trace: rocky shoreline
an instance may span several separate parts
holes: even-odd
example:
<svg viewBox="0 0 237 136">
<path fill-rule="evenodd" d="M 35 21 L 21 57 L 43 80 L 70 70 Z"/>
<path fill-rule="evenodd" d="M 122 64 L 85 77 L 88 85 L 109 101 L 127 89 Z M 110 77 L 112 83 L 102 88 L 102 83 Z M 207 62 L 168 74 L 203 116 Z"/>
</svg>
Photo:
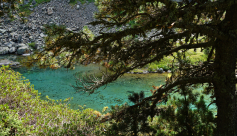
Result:
<svg viewBox="0 0 237 136">
<path fill-rule="evenodd" d="M 81 6 L 79 10 L 78 6 L 73 8 L 65 1 L 52 0 L 52 1 L 47 3 L 41 4 L 36 7 L 30 9 L 34 12 L 30 16 L 26 18 L 28 20 L 27 23 L 23 23 L 20 21 L 20 17 L 16 16 L 17 19 L 13 21 L 9 21 L 11 20 L 5 16 L 0 19 L 0 55 L 11 54 L 15 54 L 20 55 L 31 52 L 35 49 L 39 49 L 43 47 L 45 43 L 44 38 L 46 36 L 43 31 L 44 28 L 43 25 L 47 24 L 66 25 L 67 29 L 75 31 L 80 30 L 87 22 L 92 21 L 92 12 L 97 10 L 93 3 L 83 6 Z M 35 42 L 33 49 L 28 44 Z M 32 5 L 36 3 L 33 0 Z"/>
<path fill-rule="evenodd" d="M 44 38 L 48 35 L 45 35 L 43 31 L 44 27 L 43 25 L 48 24 L 65 25 L 68 30 L 75 32 L 82 30 L 84 26 L 88 26 L 89 29 L 97 36 L 99 35 L 99 31 L 102 26 L 96 26 L 86 25 L 90 22 L 95 20 L 92 15 L 99 10 L 94 3 L 90 3 L 86 2 L 84 5 L 79 2 L 74 6 L 70 5 L 68 0 L 52 0 L 46 3 L 40 4 L 34 8 L 32 7 L 37 3 L 33 0 L 30 6 L 32 13 L 29 17 L 25 17 L 28 21 L 25 23 L 20 22 L 20 17 L 15 14 L 16 20 L 12 21 L 8 17 L 4 16 L 0 18 L 0 55 L 13 54 L 27 56 L 31 54 L 35 50 L 39 50 L 43 48 L 45 44 Z M 102 32 L 114 32 L 116 31 L 115 27 L 108 30 L 103 29 Z M 153 29 L 148 35 L 148 37 L 157 32 Z M 118 28 L 124 30 L 128 25 Z M 145 38 L 138 36 L 139 40 L 143 40 Z M 4 60 L 5 64 L 8 64 L 6 60 Z M 29 45 L 30 43 L 34 43 L 34 45 Z M 26 4 L 28 1 L 26 0 Z M 0 63 L 0 64 L 4 64 L 4 63 Z"/>
<path fill-rule="evenodd" d="M 99 31 L 102 26 L 95 26 L 87 25 L 88 22 L 95 21 L 93 14 L 98 11 L 97 7 L 92 3 L 88 3 L 83 5 L 79 2 L 74 6 L 69 5 L 68 1 L 64 0 L 52 0 L 47 3 L 40 4 L 34 8 L 30 8 L 34 12 L 30 16 L 26 18 L 28 20 L 27 23 L 22 23 L 19 18 L 15 13 L 16 20 L 12 21 L 5 16 L 0 18 L 0 54 L 4 55 L 5 54 L 16 54 L 21 55 L 26 53 L 30 53 L 34 49 L 39 49 L 43 47 L 45 43 L 44 39 L 47 35 L 43 33 L 44 26 L 42 25 L 48 24 L 65 25 L 67 29 L 76 32 L 80 31 L 84 26 L 88 26 L 89 29 L 97 36 L 99 35 Z M 116 30 L 114 27 L 109 30 L 101 30 L 104 32 L 115 32 Z M 29 48 L 29 43 L 31 43 L 34 42 L 35 44 L 33 48 Z M 121 26 L 121 30 L 125 29 L 125 26 Z M 32 3 L 32 7 L 36 2 L 33 0 Z M 156 32 L 153 29 L 152 33 Z M 148 33 L 148 38 L 150 35 Z M 143 40 L 142 38 L 139 40 Z"/>
</svg>

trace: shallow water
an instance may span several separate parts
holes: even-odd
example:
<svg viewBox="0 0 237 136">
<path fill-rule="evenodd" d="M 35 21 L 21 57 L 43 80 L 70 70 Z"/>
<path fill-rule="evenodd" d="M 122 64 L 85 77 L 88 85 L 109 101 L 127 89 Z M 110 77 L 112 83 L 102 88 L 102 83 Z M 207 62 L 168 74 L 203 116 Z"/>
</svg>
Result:
<svg viewBox="0 0 237 136">
<path fill-rule="evenodd" d="M 101 111 L 104 106 L 108 106 L 118 104 L 123 104 L 124 102 L 128 102 L 127 98 L 129 94 L 133 92 L 137 92 L 144 91 L 146 97 L 151 95 L 150 89 L 151 90 L 153 85 L 158 86 L 164 83 L 165 77 L 166 79 L 166 74 L 126 74 L 122 77 L 115 81 L 109 84 L 105 88 L 104 86 L 96 90 L 94 94 L 88 95 L 88 93 L 78 92 L 72 87 L 69 85 L 76 85 L 75 81 L 77 81 L 73 75 L 78 72 L 82 75 L 97 73 L 99 73 L 99 68 L 102 69 L 97 64 L 91 64 L 87 66 L 80 65 L 76 66 L 75 70 L 69 70 L 62 68 L 55 70 L 47 69 L 27 70 L 23 68 L 15 70 L 19 72 L 31 82 L 31 84 L 34 84 L 34 88 L 41 94 L 43 100 L 47 94 L 51 99 L 57 100 L 61 99 L 63 100 L 70 97 L 73 97 L 73 100 L 70 100 L 71 108 L 78 109 L 78 105 L 86 105 L 86 107 L 95 109 L 96 110 Z"/>
<path fill-rule="evenodd" d="M 69 103 L 71 108 L 76 109 L 80 107 L 77 105 L 86 105 L 86 108 L 91 108 L 102 112 L 103 107 L 107 106 L 116 105 L 116 104 L 120 105 L 126 102 L 130 104 L 127 99 L 129 94 L 133 92 L 137 92 L 144 91 L 146 97 L 151 95 L 150 89 L 153 89 L 152 86 L 159 86 L 165 83 L 165 79 L 168 75 L 166 73 L 162 74 L 155 73 L 145 74 L 126 74 L 115 81 L 111 83 L 96 90 L 94 94 L 88 95 L 88 93 L 81 92 L 77 92 L 71 85 L 76 85 L 76 79 L 73 75 L 78 72 L 80 76 L 84 76 L 87 74 L 94 74 L 100 73 L 100 70 L 104 70 L 103 67 L 96 64 L 91 64 L 87 66 L 80 65 L 76 66 L 75 70 L 68 70 L 64 68 L 60 68 L 56 70 L 49 69 L 41 69 L 37 68 L 27 69 L 22 67 L 14 70 L 19 72 L 34 85 L 34 87 L 41 95 L 41 99 L 46 100 L 46 95 L 48 95 L 50 99 L 54 99 L 57 100 L 61 99 L 63 100 L 70 97 L 74 97 Z M 209 96 L 205 96 L 204 98 L 208 105 L 210 101 Z M 215 105 L 211 105 L 210 107 L 213 111 L 217 111 Z M 194 90 L 194 92 L 200 92 L 203 88 L 198 88 L 200 89 Z M 176 93 L 175 96 L 179 97 L 180 95 Z M 4 58 L 2 55 L 0 59 Z M 13 56 L 9 56 L 13 58 Z M 20 59 L 20 57 L 17 58 Z"/>
</svg>

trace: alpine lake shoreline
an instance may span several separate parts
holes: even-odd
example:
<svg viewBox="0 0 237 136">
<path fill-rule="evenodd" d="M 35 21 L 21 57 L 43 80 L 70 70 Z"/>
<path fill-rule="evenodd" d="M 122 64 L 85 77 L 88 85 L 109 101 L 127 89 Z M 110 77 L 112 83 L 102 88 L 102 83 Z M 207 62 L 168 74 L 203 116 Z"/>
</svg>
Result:
<svg viewBox="0 0 237 136">
<path fill-rule="evenodd" d="M 15 71 L 22 69 L 23 75 L 27 79 L 31 78 L 29 81 L 37 91 L 33 93 L 28 90 L 30 89 L 18 90 L 20 92 L 18 98 L 13 95 L 22 107 L 15 106 L 16 111 L 19 111 L 19 115 L 11 111 L 11 104 L 9 107 L 0 105 L 0 110 L 7 112 L 7 116 L 16 117 L 14 120 L 21 124 L 17 129 L 18 133 L 22 130 L 27 129 L 26 134 L 32 133 L 37 135 L 50 134 L 71 134 L 65 130 L 67 130 L 78 131 L 78 130 L 83 134 L 91 134 L 90 129 L 95 133 L 99 132 L 100 134 L 108 128 L 103 124 L 99 124 L 97 119 L 100 117 L 105 117 L 110 115 L 108 109 L 109 104 L 115 105 L 117 104 L 122 105 L 126 97 L 127 101 L 127 96 L 135 92 L 141 91 L 145 91 L 145 93 L 151 95 L 150 90 L 144 88 L 152 88 L 153 85 L 158 86 L 164 83 L 165 79 L 170 71 L 167 67 L 172 59 L 170 56 L 165 57 L 163 62 L 150 64 L 144 68 L 136 69 L 124 74 L 123 78 L 118 79 L 118 81 L 111 83 L 111 86 L 107 86 L 107 88 L 90 96 L 80 93 L 76 94 L 75 90 L 69 91 L 71 79 L 73 73 L 71 69 L 69 76 L 65 76 L 67 70 L 63 68 L 56 70 L 46 69 L 46 70 L 34 68 L 28 70 L 23 68 L 17 60 L 19 58 L 28 56 L 32 53 L 24 53 L 20 55 L 11 54 L 0 55 L 0 68 L 3 65 L 11 65 L 12 69 Z M 82 65 L 75 68 L 75 70 L 82 69 L 84 70 L 78 72 L 82 75 L 86 75 L 84 71 L 92 73 L 98 72 L 98 69 L 103 67 L 92 62 L 88 68 Z M 190 51 L 189 54 L 191 59 L 198 59 L 204 53 Z M 89 96 L 78 108 L 78 102 L 73 105 L 69 105 L 69 102 L 74 102 L 85 97 Z M 83 104 L 85 103 L 91 104 L 95 103 L 99 105 L 94 108 L 92 108 L 88 105 Z M 63 97 L 59 96 L 58 89 L 64 90 Z M 44 42 L 39 40 L 41 43 L 36 43 L 37 47 L 36 48 L 40 47 Z M 26 44 L 27 48 L 24 46 L 27 51 L 31 51 L 29 46 Z M 200 92 L 201 88 L 194 90 L 194 92 Z M 87 125 L 92 122 L 96 126 Z M 152 125 L 160 124 L 154 121 Z M 169 100 L 166 105 L 172 104 Z M 20 88 L 24 88 L 25 87 L 19 84 Z M 208 96 L 206 96 L 205 101 L 208 101 Z M 38 85 L 41 85 L 42 90 L 41 91 Z M 105 92 L 109 94 L 106 95 L 102 94 Z M 117 97 L 122 94 L 123 94 L 123 97 Z M 46 35 L 41 34 L 43 38 Z M 11 45 L 11 43 L 5 45 L 7 46 Z M 11 94 L 16 92 L 12 90 Z M 47 92 L 46 88 L 51 91 Z M 145 80 L 146 76 L 149 80 Z M 8 87 L 6 82 L 4 85 Z M 211 108 L 215 110 L 215 106 Z M 19 88 L 14 86 L 14 82 L 12 86 Z M 73 96 L 73 99 L 69 98 Z M 63 102 L 65 106 L 62 105 Z M 21 82 L 28 83 L 23 81 Z M 90 97 L 94 98 L 89 99 Z M 14 81 L 14 77 L 12 77 Z"/>
</svg>

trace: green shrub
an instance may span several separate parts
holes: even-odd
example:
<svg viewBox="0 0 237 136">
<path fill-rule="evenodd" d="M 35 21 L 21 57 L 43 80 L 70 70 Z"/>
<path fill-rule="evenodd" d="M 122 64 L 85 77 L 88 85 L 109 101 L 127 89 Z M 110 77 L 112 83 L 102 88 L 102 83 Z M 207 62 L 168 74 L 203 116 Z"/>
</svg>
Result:
<svg viewBox="0 0 237 136">
<path fill-rule="evenodd" d="M 207 55 L 210 53 L 210 48 L 205 48 L 204 50 L 204 54 Z"/>
<path fill-rule="evenodd" d="M 152 64 L 149 64 L 148 70 L 149 72 L 153 72 L 157 70 L 158 67 L 159 66 L 154 63 L 150 63 Z"/>
<path fill-rule="evenodd" d="M 101 116 L 99 112 L 92 109 L 87 109 L 83 110 L 74 110 L 69 108 L 68 101 L 73 98 L 68 98 L 64 100 L 53 100 L 47 97 L 45 97 L 49 100 L 41 100 L 37 90 L 34 90 L 34 86 L 30 84 L 29 80 L 25 80 L 25 78 L 21 76 L 21 74 L 10 69 L 9 70 L 9 66 L 2 66 L 0 72 L 0 120 L 1 118 L 0 127 L 0 135 L 7 135 L 11 133 L 14 135 L 26 135 L 23 133 L 27 132 L 27 135 L 96 135 L 94 134 L 101 135 L 105 132 L 102 131 L 106 127 L 106 123 L 99 123 L 100 117 Z"/>
<path fill-rule="evenodd" d="M 36 0 L 36 3 L 39 4 L 47 2 L 50 2 L 52 0 Z"/>
<path fill-rule="evenodd" d="M 0 135 L 2 136 L 6 136 L 20 134 L 26 134 L 26 131 L 21 120 L 17 119 L 19 118 L 18 114 L 10 113 L 5 111 L 5 110 L 9 110 L 9 108 L 7 104 L 3 104 L 5 105 L 0 105 Z"/>
<path fill-rule="evenodd" d="M 36 49 L 36 46 L 35 42 L 31 42 L 33 43 L 28 43 L 28 44 L 31 48 Z"/>
</svg>

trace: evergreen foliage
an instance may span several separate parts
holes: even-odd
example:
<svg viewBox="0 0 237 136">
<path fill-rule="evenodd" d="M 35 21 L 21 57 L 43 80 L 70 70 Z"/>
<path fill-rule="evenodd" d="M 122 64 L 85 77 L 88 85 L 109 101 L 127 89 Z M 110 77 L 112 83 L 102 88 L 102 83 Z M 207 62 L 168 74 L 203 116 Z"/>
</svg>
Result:
<svg viewBox="0 0 237 136">
<path fill-rule="evenodd" d="M 163 86 L 156 88 L 152 96 L 145 98 L 140 102 L 124 109 L 120 111 L 122 115 L 129 109 L 133 107 L 138 107 L 145 104 L 148 100 L 153 103 L 149 106 L 150 111 L 155 111 L 156 105 L 163 98 L 163 94 L 168 95 L 174 91 L 176 87 L 182 85 L 189 86 L 195 84 L 205 84 L 212 94 L 211 98 L 216 98 L 213 102 L 218 106 L 217 116 L 217 128 L 215 134 L 219 136 L 236 135 L 237 126 L 236 97 L 236 80 L 235 73 L 236 67 L 237 33 L 237 22 L 236 18 L 237 6 L 236 0 L 217 0 L 187 1 L 177 2 L 169 0 L 112 0 L 106 1 L 102 0 L 98 0 L 94 2 L 99 8 L 99 12 L 93 16 L 98 20 L 88 23 L 95 26 L 101 24 L 106 28 L 115 27 L 119 28 L 124 26 L 125 30 L 109 33 L 100 31 L 100 35 L 95 37 L 91 40 L 87 34 L 83 32 L 76 33 L 66 30 L 55 38 L 56 33 L 52 33 L 48 27 L 48 38 L 44 51 L 36 54 L 39 57 L 29 58 L 26 63 L 38 62 L 46 67 L 54 64 L 49 61 L 42 63 L 40 58 L 46 58 L 55 57 L 65 52 L 69 53 L 64 57 L 57 61 L 67 61 L 67 68 L 71 67 L 78 62 L 85 64 L 92 62 L 103 63 L 105 67 L 113 70 L 113 73 L 104 73 L 101 78 L 92 77 L 88 78 L 78 77 L 78 84 L 74 88 L 80 91 L 85 91 L 89 93 L 94 93 L 96 89 L 115 80 L 124 74 L 134 69 L 143 67 L 153 62 L 160 62 L 165 56 L 173 56 L 174 58 L 171 67 L 172 71 L 172 75 L 167 78 L 166 82 Z M 197 60 L 196 64 L 187 59 L 186 52 L 191 49 L 195 50 L 199 48 L 202 50 L 207 48 L 211 49 L 204 61 Z M 153 29 L 157 32 L 145 40 L 140 41 L 135 38 L 136 34 L 146 39 L 148 32 Z M 133 28 L 129 28 L 129 21 Z M 115 115 L 110 118 L 116 118 Z M 108 63 L 113 61 L 113 64 Z"/>
<path fill-rule="evenodd" d="M 191 136 L 189 135 L 198 136 L 209 136 L 214 134 L 214 131 L 216 127 L 216 123 L 212 111 L 210 111 L 205 103 L 203 95 L 201 95 L 199 100 L 197 100 L 199 94 L 193 94 L 190 88 L 183 86 L 182 85 L 180 89 L 183 99 L 174 100 L 174 105 L 169 105 L 166 109 L 161 111 L 159 121 L 165 120 L 168 124 L 166 129 L 168 129 L 174 131 L 176 136 Z M 160 125 L 158 130 L 163 130 L 164 128 L 165 130 L 164 125 Z M 162 133 L 158 134 L 162 136 Z"/>
<path fill-rule="evenodd" d="M 137 136 L 143 134 L 161 136 L 171 136 L 175 135 L 180 136 L 191 136 L 189 135 L 198 136 L 208 136 L 213 135 L 216 127 L 216 123 L 213 114 L 213 112 L 209 110 L 207 105 L 205 104 L 204 97 L 198 93 L 192 93 L 191 88 L 194 89 L 193 87 L 189 87 L 181 86 L 179 90 L 182 98 L 177 100 L 173 95 L 174 99 L 170 101 L 169 105 L 161 108 L 158 104 L 154 111 L 150 111 L 149 106 L 152 102 L 143 103 L 145 104 L 138 107 L 128 108 L 128 105 L 116 106 L 112 106 L 112 116 L 116 116 L 116 122 L 112 121 L 110 123 L 112 124 L 107 132 L 107 135 L 113 135 L 117 134 L 124 135 L 132 135 Z M 135 104 L 141 102 L 145 97 L 143 92 L 138 93 L 134 93 L 127 98 Z M 124 113 L 118 112 L 123 110 L 126 109 Z M 163 101 L 164 104 L 168 101 Z"/>
<path fill-rule="evenodd" d="M 78 86 L 73 87 L 79 91 L 85 91 L 91 93 L 95 93 L 96 89 L 109 83 L 114 81 L 124 74 L 134 69 L 145 66 L 153 62 L 160 62 L 166 55 L 175 57 L 171 65 L 172 73 L 167 79 L 165 84 L 155 89 L 152 96 L 147 97 L 141 100 L 139 99 L 140 94 L 134 95 L 131 100 L 137 99 L 138 102 L 133 105 L 122 109 L 109 119 L 117 119 L 120 115 L 128 118 L 127 111 L 130 111 L 132 115 L 137 115 L 137 113 L 133 113 L 133 109 L 144 114 L 146 119 L 149 113 L 152 119 L 157 112 L 156 110 L 158 101 L 166 101 L 168 95 L 177 90 L 177 87 L 196 85 L 201 84 L 205 85 L 207 94 L 211 94 L 211 98 L 215 98 L 212 103 L 217 105 L 217 112 L 216 127 L 214 135 L 219 136 L 235 136 L 237 128 L 237 118 L 236 79 L 237 35 L 237 4 L 236 0 L 206 0 L 192 1 L 186 0 L 179 2 L 168 0 L 98 0 L 94 2 L 99 7 L 99 12 L 93 16 L 99 20 L 88 23 L 95 26 L 101 24 L 108 28 L 115 26 L 119 28 L 123 26 L 125 30 L 110 33 L 100 31 L 100 35 L 93 38 L 93 39 L 84 32 L 74 33 L 68 30 L 55 28 L 61 32 L 52 33 L 51 27 L 46 27 L 48 36 L 44 50 L 35 54 L 37 55 L 27 59 L 25 65 L 32 66 L 33 62 L 38 62 L 42 68 L 50 67 L 55 69 L 55 58 L 63 54 L 63 56 L 56 61 L 61 61 L 65 62 L 68 69 L 78 62 L 85 64 L 92 62 L 103 63 L 105 67 L 114 71 L 111 73 L 106 73 L 100 78 L 88 78 L 78 77 Z M 184 134 L 184 130 L 188 130 L 188 134 L 192 133 L 193 129 L 198 129 L 187 125 L 187 123 L 195 123 L 196 117 L 187 109 L 188 105 L 187 101 L 183 101 L 184 106 L 178 110 L 181 113 L 185 112 L 186 114 L 182 116 L 178 116 L 177 120 L 186 127 L 182 129 L 177 133 Z M 210 47 L 210 51 L 204 61 L 198 61 L 194 64 L 187 59 L 186 52 L 191 49 L 195 50 L 199 48 L 202 50 Z M 143 124 L 145 119 L 141 119 L 140 115 L 136 117 L 129 116 L 134 120 L 128 121 L 122 121 L 132 125 L 131 128 L 135 134 L 143 130 L 136 126 L 135 119 Z M 156 34 L 154 34 L 146 40 L 140 41 L 135 39 L 136 35 L 147 37 L 147 32 L 156 29 Z M 203 113 L 203 121 L 212 122 L 209 111 Z M 200 125 L 200 130 L 197 131 L 204 134 L 202 127 L 206 127 L 211 130 L 212 127 L 207 125 Z M 185 118 L 189 113 L 191 118 Z M 132 28 L 128 27 L 129 21 Z M 194 118 L 194 122 L 189 120 Z M 151 102 L 151 104 L 146 103 Z"/>
</svg>

